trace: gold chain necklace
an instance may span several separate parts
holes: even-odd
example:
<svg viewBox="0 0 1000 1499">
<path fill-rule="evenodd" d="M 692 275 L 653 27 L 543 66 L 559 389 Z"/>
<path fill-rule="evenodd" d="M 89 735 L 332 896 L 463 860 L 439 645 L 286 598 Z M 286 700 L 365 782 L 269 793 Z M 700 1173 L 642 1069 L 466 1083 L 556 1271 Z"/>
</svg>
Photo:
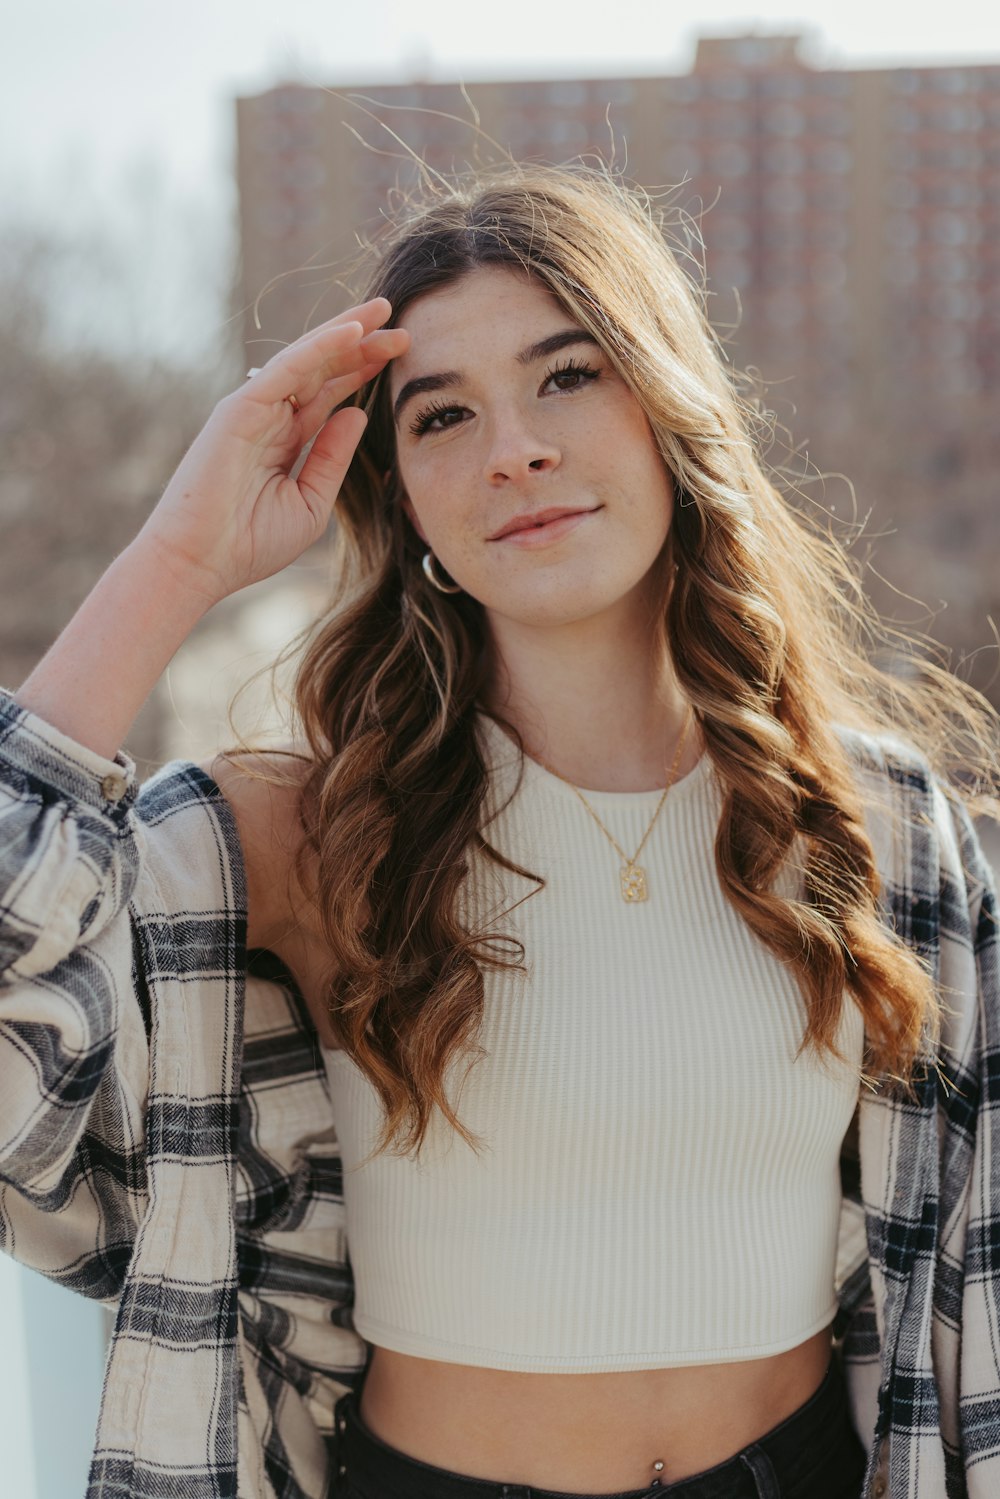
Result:
<svg viewBox="0 0 1000 1499">
<path fill-rule="evenodd" d="M 692 718 L 692 712 L 689 707 L 682 733 L 680 737 L 668 780 L 652 818 L 634 856 L 629 858 L 597 815 L 578 788 L 538 757 L 534 757 L 543 768 L 569 786 L 583 803 L 602 831 L 613 845 L 624 862 L 620 874 L 620 886 L 622 899 L 629 903 L 646 901 L 648 897 L 648 888 L 645 870 L 636 863 L 648 838 L 676 776 L 677 770 Z"/>
</svg>

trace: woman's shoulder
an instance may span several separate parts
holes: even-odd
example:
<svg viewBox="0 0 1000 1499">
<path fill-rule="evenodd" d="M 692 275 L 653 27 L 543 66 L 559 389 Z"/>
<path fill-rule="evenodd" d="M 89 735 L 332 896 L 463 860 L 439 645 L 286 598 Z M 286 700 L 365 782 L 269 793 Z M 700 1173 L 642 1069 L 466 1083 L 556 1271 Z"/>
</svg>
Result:
<svg viewBox="0 0 1000 1499">
<path fill-rule="evenodd" d="M 312 762 L 305 748 L 291 742 L 254 751 L 224 750 L 197 768 L 212 780 L 232 811 L 239 837 L 246 876 L 248 911 L 248 946 L 267 947 L 275 945 L 291 920 L 295 893 L 300 877 L 297 858 L 303 842 L 302 794 Z"/>
</svg>

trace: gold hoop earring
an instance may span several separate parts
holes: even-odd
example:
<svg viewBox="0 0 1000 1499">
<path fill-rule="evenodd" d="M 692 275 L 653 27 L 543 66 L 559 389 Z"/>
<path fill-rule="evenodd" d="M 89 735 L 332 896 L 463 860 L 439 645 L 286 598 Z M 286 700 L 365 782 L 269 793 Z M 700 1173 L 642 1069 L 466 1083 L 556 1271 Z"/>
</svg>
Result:
<svg viewBox="0 0 1000 1499">
<path fill-rule="evenodd" d="M 434 559 L 432 553 L 429 549 L 423 556 L 422 565 L 424 573 L 430 583 L 439 591 L 445 594 L 453 594 L 463 591 L 459 585 L 447 585 L 440 582 L 434 575 L 433 566 Z"/>
</svg>

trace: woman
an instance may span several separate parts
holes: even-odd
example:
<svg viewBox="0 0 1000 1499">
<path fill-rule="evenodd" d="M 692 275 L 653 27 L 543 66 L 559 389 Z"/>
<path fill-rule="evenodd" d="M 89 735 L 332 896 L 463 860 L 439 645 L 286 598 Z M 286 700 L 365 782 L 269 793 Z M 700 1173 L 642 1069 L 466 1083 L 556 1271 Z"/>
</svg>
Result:
<svg viewBox="0 0 1000 1499">
<path fill-rule="evenodd" d="M 504 1495 L 740 1496 L 987 1495 L 1000 1475 L 993 1213 L 989 1063 L 999 1045 L 994 886 L 950 771 L 963 762 L 995 785 L 995 715 L 967 688 L 933 668 L 918 692 L 879 673 L 856 642 L 869 623 L 838 549 L 799 520 L 768 481 L 700 303 L 637 196 L 595 170 L 513 168 L 442 188 L 386 239 L 363 303 L 283 350 L 217 407 L 144 527 L 5 711 L 3 1243 L 30 1264 L 118 1306 L 90 1494 L 346 1495 L 353 1499 L 500 1499 Z M 168 767 L 134 800 L 133 766 L 119 750 L 140 705 L 182 639 L 215 601 L 287 564 L 322 533 L 338 495 L 338 596 L 303 657 L 296 693 L 303 737 L 285 753 Z"/>
</svg>

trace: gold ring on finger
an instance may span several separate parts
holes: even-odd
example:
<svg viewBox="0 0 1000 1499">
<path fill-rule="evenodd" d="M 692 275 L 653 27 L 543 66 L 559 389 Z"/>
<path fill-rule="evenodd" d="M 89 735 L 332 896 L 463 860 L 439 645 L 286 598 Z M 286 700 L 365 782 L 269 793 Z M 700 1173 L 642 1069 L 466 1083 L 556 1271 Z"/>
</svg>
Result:
<svg viewBox="0 0 1000 1499">
<path fill-rule="evenodd" d="M 300 404 L 294 393 L 282 398 L 290 404 L 295 415 L 301 410 Z M 251 378 L 260 372 L 260 367 L 251 367 L 246 373 L 245 379 Z"/>
</svg>

